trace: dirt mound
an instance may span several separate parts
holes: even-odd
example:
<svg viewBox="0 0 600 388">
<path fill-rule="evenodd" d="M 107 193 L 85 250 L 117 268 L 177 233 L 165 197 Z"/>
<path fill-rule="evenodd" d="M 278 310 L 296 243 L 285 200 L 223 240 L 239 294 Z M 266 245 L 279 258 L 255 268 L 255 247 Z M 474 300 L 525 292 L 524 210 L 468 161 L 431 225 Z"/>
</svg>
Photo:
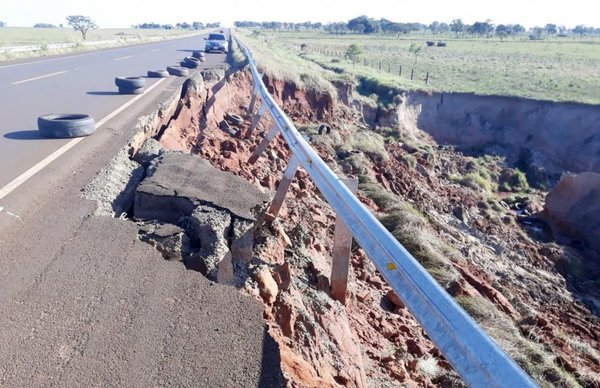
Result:
<svg viewBox="0 0 600 388">
<path fill-rule="evenodd" d="M 555 233 L 563 238 L 567 238 L 577 245 L 579 241 L 600 252 L 600 173 L 586 172 L 578 174 L 564 173 L 558 184 L 547 194 L 544 211 L 544 216 L 548 221 Z"/>
</svg>

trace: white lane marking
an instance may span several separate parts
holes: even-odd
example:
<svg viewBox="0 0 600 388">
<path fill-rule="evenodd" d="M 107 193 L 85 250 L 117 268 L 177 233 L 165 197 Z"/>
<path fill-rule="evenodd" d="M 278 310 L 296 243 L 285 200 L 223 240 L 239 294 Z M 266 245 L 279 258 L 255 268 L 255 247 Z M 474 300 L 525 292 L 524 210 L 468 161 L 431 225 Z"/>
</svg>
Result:
<svg viewBox="0 0 600 388">
<path fill-rule="evenodd" d="M 119 61 L 125 59 L 130 58 L 134 55 L 130 55 L 126 56 L 114 59 L 114 61 Z"/>
<path fill-rule="evenodd" d="M 57 72 L 40 76 L 24 80 L 13 82 L 12 85 L 15 85 L 23 83 L 32 81 L 49 77 L 66 73 L 69 71 L 59 71 L 61 72 Z"/>
<path fill-rule="evenodd" d="M 6 211 L 6 214 L 14 217 L 18 219 L 22 218 L 20 216 L 15 214 L 8 211 Z"/>
<path fill-rule="evenodd" d="M 161 51 L 159 50 L 161 49 L 154 49 L 149 52 L 152 52 Z"/>
<path fill-rule="evenodd" d="M 2 188 L 0 190 L 0 199 L 2 199 L 28 180 L 34 175 L 84 139 L 83 137 L 73 139 L 19 176 Z M 167 78 L 164 78 L 159 80 L 153 85 L 146 89 L 146 93 L 136 96 L 95 124 L 97 129 L 127 108 L 153 89 Z"/>
<path fill-rule="evenodd" d="M 74 55 L 57 58 L 53 58 L 26 62 L 0 66 L 0 69 L 13 67 L 17 66 L 34 64 L 52 61 L 60 60 L 78 57 L 92 55 L 100 53 L 98 52 L 92 52 L 90 53 L 89 53 Z"/>
</svg>

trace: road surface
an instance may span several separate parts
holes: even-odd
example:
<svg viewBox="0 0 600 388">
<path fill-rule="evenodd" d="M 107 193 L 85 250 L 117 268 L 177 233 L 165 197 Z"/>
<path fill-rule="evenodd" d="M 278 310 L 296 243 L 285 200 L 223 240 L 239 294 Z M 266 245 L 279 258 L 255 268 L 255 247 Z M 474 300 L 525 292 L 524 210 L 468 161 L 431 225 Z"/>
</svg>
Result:
<svg viewBox="0 0 600 388">
<path fill-rule="evenodd" d="M 187 270 L 181 263 L 165 261 L 159 252 L 137 238 L 138 227 L 134 223 L 110 217 L 93 216 L 96 203 L 82 199 L 81 190 L 133 135 L 138 118 L 154 110 L 157 104 L 178 91 L 184 79 L 170 77 L 103 125 L 94 135 L 85 139 L 0 200 L 0 386 L 12 387 L 137 386 L 214 387 L 277 387 L 283 384 L 278 347 L 267 333 L 262 314 L 263 306 L 232 287 L 213 284 L 197 272 Z M 98 121 L 134 97 L 113 95 L 115 75 L 143 75 L 147 69 L 162 68 L 187 54 L 184 50 L 195 48 L 197 38 L 91 53 L 0 68 L 1 182 L 5 183 L 57 149 L 67 141 L 39 139 L 33 131 L 38 115 L 50 112 L 65 111 L 91 113 Z M 62 71 L 67 72 L 25 82 L 18 82 Z"/>
<path fill-rule="evenodd" d="M 183 57 L 191 55 L 193 51 L 204 47 L 203 35 L 194 37 L 51 58 L 42 58 L 21 63 L 0 65 L 0 189 L 69 141 L 60 139 L 41 139 L 37 131 L 37 117 L 49 113 L 82 113 L 89 114 L 99 121 L 134 97 L 130 95 L 119 95 L 113 79 L 119 76 L 145 76 L 148 70 L 163 69 L 167 66 L 177 64 Z M 225 56 L 221 54 L 207 54 L 204 66 L 209 67 L 223 63 Z M 147 88 L 156 83 L 157 79 L 147 79 Z"/>
</svg>

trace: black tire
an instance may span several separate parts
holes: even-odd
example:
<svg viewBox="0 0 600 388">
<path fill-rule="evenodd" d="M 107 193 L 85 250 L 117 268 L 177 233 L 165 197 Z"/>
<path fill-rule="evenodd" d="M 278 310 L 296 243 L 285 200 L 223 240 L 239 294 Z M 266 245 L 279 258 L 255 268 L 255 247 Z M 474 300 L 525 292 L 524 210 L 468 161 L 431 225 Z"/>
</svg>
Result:
<svg viewBox="0 0 600 388">
<path fill-rule="evenodd" d="M 195 51 L 192 53 L 192 57 L 194 58 L 201 59 L 199 58 L 205 57 L 205 53 L 201 51 Z"/>
<path fill-rule="evenodd" d="M 222 120 L 219 124 L 220 129 L 224 130 L 226 131 L 231 130 L 231 126 L 226 120 Z"/>
<path fill-rule="evenodd" d="M 38 130 L 43 137 L 52 138 L 68 138 L 88 136 L 94 133 L 96 129 L 95 121 L 91 116 L 84 114 L 50 114 L 38 117 Z"/>
<path fill-rule="evenodd" d="M 229 112 L 225 114 L 224 118 L 229 124 L 237 126 L 241 126 L 244 122 L 244 119 L 240 116 L 236 114 L 230 113 Z"/>
<path fill-rule="evenodd" d="M 145 90 L 145 88 L 143 87 L 138 88 L 118 87 L 118 90 L 120 94 L 143 94 Z"/>
<path fill-rule="evenodd" d="M 169 73 L 165 70 L 157 70 L 153 71 L 151 70 L 147 72 L 148 77 L 153 78 L 165 78 L 169 76 Z"/>
<path fill-rule="evenodd" d="M 166 68 L 169 74 L 177 76 L 187 76 L 189 75 L 189 71 L 188 69 L 176 66 L 170 66 Z"/>
<path fill-rule="evenodd" d="M 144 87 L 146 83 L 145 79 L 140 77 L 117 77 L 116 79 L 115 77 L 115 82 L 116 86 L 131 89 Z"/>
<path fill-rule="evenodd" d="M 204 56 L 203 56 L 199 58 L 200 63 L 201 62 L 205 62 L 206 61 L 206 57 Z"/>
<path fill-rule="evenodd" d="M 318 132 L 319 135 L 323 135 L 324 133 L 326 134 L 330 134 L 331 130 L 331 128 L 329 125 L 325 124 L 321 124 L 319 127 Z"/>
<path fill-rule="evenodd" d="M 181 61 L 179 66 L 190 69 L 194 69 L 198 67 L 199 64 L 197 63 L 185 61 Z"/>
<path fill-rule="evenodd" d="M 200 63 L 200 59 L 199 58 L 191 57 L 186 57 L 185 56 L 184 61 L 192 63 L 196 63 L 198 64 Z"/>
</svg>

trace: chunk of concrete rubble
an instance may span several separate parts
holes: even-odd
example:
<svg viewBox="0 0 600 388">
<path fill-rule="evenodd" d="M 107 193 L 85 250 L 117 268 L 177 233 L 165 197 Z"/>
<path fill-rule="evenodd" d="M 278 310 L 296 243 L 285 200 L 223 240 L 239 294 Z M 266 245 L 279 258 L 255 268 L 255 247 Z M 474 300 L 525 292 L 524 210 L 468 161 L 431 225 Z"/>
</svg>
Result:
<svg viewBox="0 0 600 388">
<path fill-rule="evenodd" d="M 208 69 L 201 72 L 202 78 L 203 76 L 204 81 L 209 82 L 218 81 L 222 79 L 225 75 L 225 70 L 221 69 Z"/>
<path fill-rule="evenodd" d="M 134 205 L 134 216 L 139 219 L 154 220 L 171 223 L 175 223 L 183 217 L 190 217 L 195 208 L 201 205 L 207 205 L 226 210 L 236 217 L 250 221 L 256 221 L 257 212 L 270 197 L 244 178 L 222 171 L 214 167 L 207 161 L 192 155 L 174 152 L 165 152 L 155 160 L 155 171 L 152 175 L 145 178 L 137 188 Z"/>
<path fill-rule="evenodd" d="M 187 228 L 192 244 L 199 245 L 199 250 L 191 254 L 185 259 L 187 267 L 199 271 L 210 278 L 215 279 L 218 265 L 225 258 L 229 251 L 228 242 L 231 226 L 231 215 L 227 211 L 208 206 L 200 206 L 195 209 L 190 217 L 186 219 Z"/>
<path fill-rule="evenodd" d="M 167 260 L 180 261 L 186 254 L 187 247 L 189 246 L 185 232 L 182 228 L 172 224 L 145 224 L 140 229 L 139 236 L 140 240 L 148 243 L 155 247 L 163 256 Z"/>
<path fill-rule="evenodd" d="M 97 201 L 96 215 L 113 216 L 120 216 L 130 210 L 133 204 L 135 191 L 137 186 L 144 176 L 144 168 L 136 162 L 130 159 L 127 149 L 123 148 L 117 154 L 107 165 L 103 167 L 97 175 L 84 189 L 82 195 L 86 199 Z"/>
<path fill-rule="evenodd" d="M 162 146 L 157 140 L 151 138 L 146 140 L 142 146 L 138 151 L 133 157 L 133 160 L 140 164 L 146 168 L 150 165 L 153 160 L 162 154 L 165 150 Z"/>
</svg>

